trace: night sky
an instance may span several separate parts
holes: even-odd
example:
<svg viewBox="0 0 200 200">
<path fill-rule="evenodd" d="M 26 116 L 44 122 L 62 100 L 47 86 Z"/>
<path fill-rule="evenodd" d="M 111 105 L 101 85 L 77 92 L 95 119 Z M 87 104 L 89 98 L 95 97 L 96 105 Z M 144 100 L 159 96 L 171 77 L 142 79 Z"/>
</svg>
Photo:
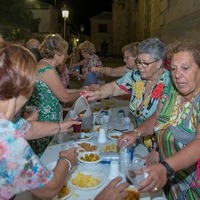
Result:
<svg viewBox="0 0 200 200">
<path fill-rule="evenodd" d="M 66 4 L 69 10 L 69 20 L 73 23 L 79 28 L 81 24 L 83 24 L 85 28 L 85 34 L 90 34 L 90 18 L 103 12 L 103 11 L 107 11 L 111 12 L 112 10 L 112 4 L 113 0 L 64 0 L 39 0 L 41 1 L 49 3 L 53 5 L 56 3 L 56 6 L 60 11 L 64 4 Z"/>
</svg>

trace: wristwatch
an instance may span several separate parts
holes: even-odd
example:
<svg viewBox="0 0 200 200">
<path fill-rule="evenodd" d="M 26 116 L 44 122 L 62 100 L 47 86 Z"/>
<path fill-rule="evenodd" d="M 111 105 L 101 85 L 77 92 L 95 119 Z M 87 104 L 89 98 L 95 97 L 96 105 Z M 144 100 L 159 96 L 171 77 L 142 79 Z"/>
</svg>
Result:
<svg viewBox="0 0 200 200">
<path fill-rule="evenodd" d="M 170 181 L 174 178 L 175 174 L 175 172 L 167 162 L 163 161 L 161 161 L 160 164 L 161 164 L 166 168 L 167 172 L 167 177 Z"/>
</svg>

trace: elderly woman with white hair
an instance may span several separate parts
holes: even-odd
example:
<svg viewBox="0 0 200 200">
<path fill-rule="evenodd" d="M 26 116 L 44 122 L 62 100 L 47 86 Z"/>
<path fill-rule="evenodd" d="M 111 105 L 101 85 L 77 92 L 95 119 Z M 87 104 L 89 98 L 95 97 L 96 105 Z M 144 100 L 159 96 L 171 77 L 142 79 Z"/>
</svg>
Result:
<svg viewBox="0 0 200 200">
<path fill-rule="evenodd" d="M 135 61 L 137 68 L 128 73 L 121 78 L 116 81 L 103 85 L 99 90 L 93 91 L 85 91 L 85 95 L 89 101 L 104 98 L 111 96 L 116 96 L 128 94 L 131 94 L 129 105 L 130 112 L 132 113 L 136 123 L 136 126 L 138 126 L 145 120 L 155 113 L 154 112 L 157 110 L 159 100 L 162 98 L 165 98 L 163 94 L 163 89 L 167 86 L 170 79 L 169 75 L 169 71 L 165 70 L 163 66 L 163 61 L 165 57 L 166 53 L 166 45 L 161 41 L 157 38 L 150 38 L 145 40 L 140 43 L 137 49 L 137 57 Z M 153 152 L 146 157 L 147 160 L 145 164 L 149 165 L 160 160 L 157 152 L 151 150 L 156 150 L 157 145 L 154 137 L 147 136 L 143 142 L 147 147 L 149 151 Z"/>
</svg>

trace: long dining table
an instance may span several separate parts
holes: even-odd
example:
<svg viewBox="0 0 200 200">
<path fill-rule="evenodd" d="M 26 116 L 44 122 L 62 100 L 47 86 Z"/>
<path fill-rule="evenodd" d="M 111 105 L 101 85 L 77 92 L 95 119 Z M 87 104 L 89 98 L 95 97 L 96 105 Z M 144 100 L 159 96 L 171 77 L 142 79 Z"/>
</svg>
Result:
<svg viewBox="0 0 200 200">
<path fill-rule="evenodd" d="M 110 166 L 109 162 L 101 162 L 95 165 L 87 166 L 80 162 L 77 162 L 77 165 L 73 169 L 67 176 L 66 183 L 70 185 L 72 191 L 70 196 L 66 200 L 93 200 L 98 193 L 111 181 L 108 177 L 109 173 Z M 95 189 L 88 190 L 82 189 L 78 189 L 69 184 L 70 178 L 76 171 L 99 173 L 103 174 L 104 178 L 103 182 L 100 186 Z M 62 143 L 58 143 L 58 138 L 56 135 L 53 139 L 43 154 L 40 159 L 46 166 L 50 163 L 58 160 L 59 153 L 64 147 L 73 145 L 75 141 L 72 133 L 65 133 Z M 118 104 L 115 106 L 112 102 L 110 108 L 110 118 L 109 127 L 112 129 L 121 130 L 121 131 L 125 130 L 124 124 L 118 119 L 118 111 L 123 110 L 126 116 L 129 116 L 129 112 L 128 105 L 126 101 L 122 102 L 114 100 Z M 111 138 L 107 137 L 105 143 L 98 143 L 98 139 L 99 133 L 97 130 L 91 130 L 89 140 L 83 141 L 81 142 L 89 142 L 96 145 L 98 147 L 98 151 L 102 152 L 101 151 L 103 145 L 116 143 L 116 140 L 112 140 Z M 158 191 L 153 193 L 144 193 L 140 195 L 140 200 L 149 200 L 153 199 L 157 197 L 161 197 L 165 198 L 165 195 L 162 189 Z M 134 154 L 138 154 L 144 157 L 148 153 L 147 149 L 142 144 L 138 144 L 134 149 Z M 16 196 L 15 200 L 20 200 L 31 199 L 30 193 L 26 192 Z M 124 181 L 126 180 L 124 175 L 120 173 L 120 175 Z M 129 128 L 130 130 L 134 128 L 132 122 Z M 92 107 L 96 105 L 95 103 Z M 98 106 L 100 106 L 99 104 L 98 102 Z"/>
</svg>

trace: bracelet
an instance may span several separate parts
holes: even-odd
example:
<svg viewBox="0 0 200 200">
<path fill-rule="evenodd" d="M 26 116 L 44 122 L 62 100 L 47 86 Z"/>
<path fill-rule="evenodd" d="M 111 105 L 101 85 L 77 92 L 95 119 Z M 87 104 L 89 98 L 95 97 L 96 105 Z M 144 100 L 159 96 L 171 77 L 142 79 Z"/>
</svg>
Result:
<svg viewBox="0 0 200 200">
<path fill-rule="evenodd" d="M 69 159 L 65 157 L 59 157 L 58 161 L 61 160 L 63 160 L 67 162 L 68 164 L 68 172 L 71 170 L 72 166 L 72 165 Z"/>
<path fill-rule="evenodd" d="M 133 130 L 136 134 L 137 132 L 137 139 L 140 139 L 141 135 L 140 131 L 139 133 L 138 130 L 135 129 Z"/>
<path fill-rule="evenodd" d="M 59 126 L 57 134 L 59 134 L 61 129 L 60 123 L 58 121 L 58 126 Z"/>
</svg>

